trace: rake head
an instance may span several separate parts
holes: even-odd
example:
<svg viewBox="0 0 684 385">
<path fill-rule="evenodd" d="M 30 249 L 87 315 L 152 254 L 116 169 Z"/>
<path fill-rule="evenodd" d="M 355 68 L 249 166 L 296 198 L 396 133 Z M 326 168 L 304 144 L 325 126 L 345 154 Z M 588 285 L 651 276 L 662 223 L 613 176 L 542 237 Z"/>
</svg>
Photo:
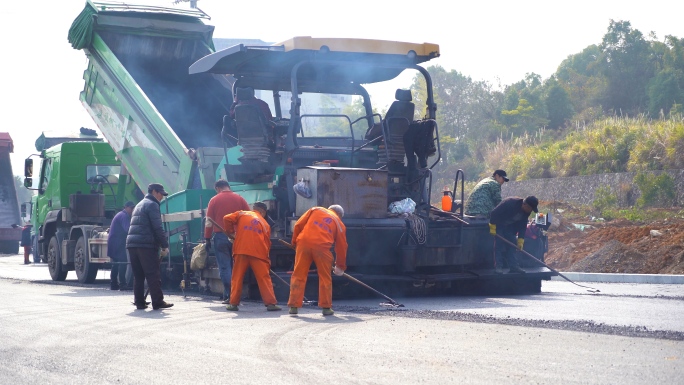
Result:
<svg viewBox="0 0 684 385">
<path fill-rule="evenodd" d="M 382 302 L 378 305 L 383 307 L 394 308 L 405 307 L 404 305 L 399 303 L 386 302 Z"/>
</svg>

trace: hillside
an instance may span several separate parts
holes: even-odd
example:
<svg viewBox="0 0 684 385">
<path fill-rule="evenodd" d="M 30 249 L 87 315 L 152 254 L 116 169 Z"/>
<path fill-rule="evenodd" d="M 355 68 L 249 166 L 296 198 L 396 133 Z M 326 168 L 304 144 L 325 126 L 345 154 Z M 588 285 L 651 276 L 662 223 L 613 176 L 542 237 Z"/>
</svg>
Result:
<svg viewBox="0 0 684 385">
<path fill-rule="evenodd" d="M 542 202 L 546 206 L 554 206 L 555 215 L 560 221 L 549 230 L 549 251 L 546 256 L 546 264 L 560 271 L 567 271 L 601 273 L 668 274 L 684 274 L 684 218 L 680 209 L 670 211 L 659 210 L 657 217 L 662 219 L 635 221 L 624 219 L 616 219 L 608 221 L 597 221 L 582 215 L 581 210 L 565 204 Z"/>
</svg>

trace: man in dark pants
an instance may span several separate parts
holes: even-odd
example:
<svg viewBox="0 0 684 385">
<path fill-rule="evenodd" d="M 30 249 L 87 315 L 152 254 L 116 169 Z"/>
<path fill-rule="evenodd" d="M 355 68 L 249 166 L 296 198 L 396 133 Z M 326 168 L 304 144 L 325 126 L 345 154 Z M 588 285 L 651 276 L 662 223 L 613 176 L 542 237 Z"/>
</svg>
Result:
<svg viewBox="0 0 684 385">
<path fill-rule="evenodd" d="M 523 249 L 525 233 L 529 216 L 532 211 L 538 212 L 538 199 L 533 196 L 529 196 L 524 199 L 517 197 L 510 197 L 505 199 L 493 209 L 491 213 L 489 226 L 491 236 L 499 235 L 513 244 L 517 243 L 519 251 Z M 498 275 L 503 273 L 503 263 L 505 258 L 510 269 L 509 273 L 525 273 L 525 271 L 519 267 L 517 260 L 514 254 L 515 248 L 499 239 L 495 238 L 495 270 Z"/>
<path fill-rule="evenodd" d="M 225 233 L 220 230 L 208 220 L 206 222 L 204 235 L 206 243 L 206 249 L 208 253 L 212 244 L 212 233 L 213 239 L 214 252 L 219 269 L 219 274 L 224 287 L 223 298 L 223 304 L 230 304 L 230 295 L 232 271 L 232 247 Z M 215 190 L 217 194 L 209 201 L 207 209 L 207 216 L 218 223 L 222 223 L 225 216 L 238 211 L 250 211 L 249 206 L 245 199 L 231 190 L 229 183 L 223 179 L 219 179 L 215 184 Z"/>
<path fill-rule="evenodd" d="M 110 226 L 107 244 L 107 253 L 112 261 L 111 276 L 111 290 L 125 289 L 127 285 L 126 280 L 127 257 L 126 250 L 126 240 L 130 225 L 131 219 L 131 214 L 135 205 L 133 201 L 129 201 L 124 204 L 124 208 L 114 216 Z"/>
<path fill-rule="evenodd" d="M 165 302 L 161 286 L 160 257 L 168 255 L 169 244 L 162 226 L 160 207 L 161 200 L 168 195 L 161 184 L 153 183 L 148 186 L 148 194 L 135 207 L 133 211 L 129 230 L 126 240 L 126 246 L 129 252 L 134 278 L 134 303 L 138 310 L 147 308 L 144 291 L 144 281 L 147 280 L 149 290 L 152 302 L 153 309 L 171 308 L 173 304 Z"/>
</svg>

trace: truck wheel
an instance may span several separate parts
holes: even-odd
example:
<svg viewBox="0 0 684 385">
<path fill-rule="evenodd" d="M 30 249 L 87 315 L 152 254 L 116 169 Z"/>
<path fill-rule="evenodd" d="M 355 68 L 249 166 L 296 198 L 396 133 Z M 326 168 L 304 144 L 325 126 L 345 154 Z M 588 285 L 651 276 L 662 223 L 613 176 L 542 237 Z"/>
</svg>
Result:
<svg viewBox="0 0 684 385">
<path fill-rule="evenodd" d="M 40 263 L 41 261 L 40 251 L 38 248 L 37 236 L 32 236 L 31 242 L 32 244 L 32 249 L 33 259 L 34 263 Z"/>
<path fill-rule="evenodd" d="M 96 264 L 90 263 L 86 253 L 86 243 L 85 239 L 82 235 L 77 241 L 74 252 L 74 269 L 76 273 L 78 281 L 81 283 L 94 283 L 98 270 L 98 265 Z"/>
<path fill-rule="evenodd" d="M 47 259 L 49 272 L 53 281 L 65 281 L 68 271 L 64 270 L 61 261 L 58 257 L 59 247 L 59 243 L 56 237 L 53 236 L 50 240 L 48 247 L 47 254 Z"/>
</svg>

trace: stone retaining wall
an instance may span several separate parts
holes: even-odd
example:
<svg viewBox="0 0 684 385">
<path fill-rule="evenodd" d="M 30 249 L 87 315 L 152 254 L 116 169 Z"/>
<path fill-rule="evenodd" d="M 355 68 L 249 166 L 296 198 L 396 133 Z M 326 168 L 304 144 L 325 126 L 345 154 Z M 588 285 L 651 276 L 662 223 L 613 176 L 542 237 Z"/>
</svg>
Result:
<svg viewBox="0 0 684 385">
<path fill-rule="evenodd" d="M 502 188 L 502 197 L 515 196 L 523 197 L 534 194 L 538 199 L 546 201 L 560 201 L 571 202 L 589 206 L 593 202 L 595 195 L 595 189 L 601 186 L 608 186 L 617 197 L 619 207 L 629 207 L 634 205 L 641 193 L 633 180 L 636 172 L 601 174 L 585 176 L 566 177 L 505 182 Z M 655 175 L 659 175 L 664 172 L 670 175 L 674 179 L 676 192 L 675 199 L 675 206 L 684 205 L 684 170 L 651 171 Z"/>
</svg>

